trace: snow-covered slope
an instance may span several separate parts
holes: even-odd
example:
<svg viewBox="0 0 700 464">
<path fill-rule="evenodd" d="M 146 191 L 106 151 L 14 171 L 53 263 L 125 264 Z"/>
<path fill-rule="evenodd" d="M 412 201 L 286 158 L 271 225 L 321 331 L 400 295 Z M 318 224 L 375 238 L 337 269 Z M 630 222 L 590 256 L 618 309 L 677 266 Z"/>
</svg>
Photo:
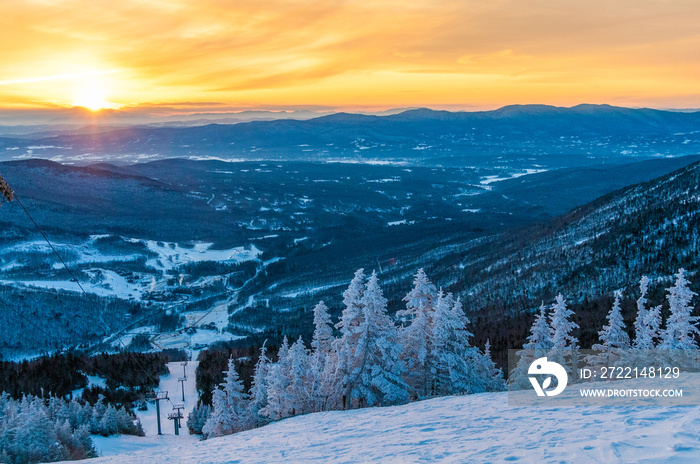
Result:
<svg viewBox="0 0 700 464">
<path fill-rule="evenodd" d="M 184 464 L 227 463 L 351 463 L 364 462 L 403 463 L 418 462 L 485 463 L 519 462 L 524 463 L 700 463 L 700 407 L 652 408 L 571 408 L 549 409 L 508 407 L 506 393 L 432 399 L 403 406 L 312 414 L 288 419 L 254 430 L 206 441 L 195 441 L 190 437 L 133 438 L 133 454 L 103 457 L 88 462 L 95 464 L 128 462 L 133 464 L 172 463 Z"/>
<path fill-rule="evenodd" d="M 537 224 L 496 236 L 468 243 L 431 266 L 433 280 L 444 283 L 454 281 L 465 297 L 465 307 L 477 307 L 505 305 L 510 311 L 533 308 L 560 292 L 568 298 L 596 298 L 619 289 L 636 289 L 643 274 L 664 284 L 682 266 L 693 276 L 699 271 L 697 257 L 700 250 L 698 231 L 700 227 L 700 163 L 696 163 L 650 181 L 613 192 L 544 224 Z"/>
</svg>

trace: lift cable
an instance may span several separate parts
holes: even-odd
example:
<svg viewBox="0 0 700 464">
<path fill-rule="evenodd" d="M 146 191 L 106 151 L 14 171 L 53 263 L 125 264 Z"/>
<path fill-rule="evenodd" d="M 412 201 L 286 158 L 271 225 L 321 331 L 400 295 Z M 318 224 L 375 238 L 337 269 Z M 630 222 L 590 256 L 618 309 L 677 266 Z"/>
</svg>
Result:
<svg viewBox="0 0 700 464">
<path fill-rule="evenodd" d="M 67 271 L 71 275 L 72 281 L 76 283 L 84 295 L 88 298 L 88 294 L 80 283 L 74 273 L 62 258 L 46 235 L 16 194 L 9 186 L 4 179 L 0 175 L 0 192 L 3 194 L 4 200 L 9 201 L 16 200 L 37 230 L 47 243 L 53 252 Z M 151 382 L 156 386 L 155 388 L 159 390 L 158 384 L 131 352 L 128 351 L 121 337 L 118 337 L 117 340 L 122 346 L 125 351 L 129 354 L 135 363 L 144 373 Z M 98 308 L 97 314 L 108 329 L 113 333 L 114 331 L 110 324 L 103 318 L 101 313 Z M 167 398 L 171 403 L 173 402 Z"/>
</svg>

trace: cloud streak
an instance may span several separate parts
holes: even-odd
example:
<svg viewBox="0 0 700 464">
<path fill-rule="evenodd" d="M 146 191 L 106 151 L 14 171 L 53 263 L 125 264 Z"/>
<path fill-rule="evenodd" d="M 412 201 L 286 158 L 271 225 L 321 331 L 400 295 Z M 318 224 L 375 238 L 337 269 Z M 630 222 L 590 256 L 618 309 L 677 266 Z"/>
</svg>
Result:
<svg viewBox="0 0 700 464">
<path fill-rule="evenodd" d="M 94 78 L 109 90 L 110 101 L 129 106 L 152 102 L 165 105 L 176 101 L 214 102 L 237 107 L 316 105 L 345 108 L 404 106 L 496 106 L 504 104 L 537 102 L 559 104 L 619 101 L 656 104 L 665 99 L 675 105 L 700 106 L 700 94 L 693 78 L 700 74 L 700 38 L 696 25 L 700 12 L 699 2 L 687 0 L 550 1 L 540 0 L 432 0 L 363 2 L 336 0 L 235 0 L 113 1 L 109 7 L 88 0 L 41 1 L 19 0 L 4 14 L 2 36 L 8 46 L 0 47 L 0 98 L 10 106 L 70 105 L 75 88 Z"/>
</svg>

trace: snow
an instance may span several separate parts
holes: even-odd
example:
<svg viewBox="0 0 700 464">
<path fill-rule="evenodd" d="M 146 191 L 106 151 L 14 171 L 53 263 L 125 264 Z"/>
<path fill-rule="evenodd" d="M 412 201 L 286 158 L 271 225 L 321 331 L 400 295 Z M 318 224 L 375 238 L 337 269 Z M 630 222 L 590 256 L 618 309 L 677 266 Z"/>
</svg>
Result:
<svg viewBox="0 0 700 464">
<path fill-rule="evenodd" d="M 184 247 L 177 243 L 121 237 L 126 241 L 133 243 L 143 242 L 150 251 L 156 254 L 157 258 L 151 259 L 146 263 L 161 270 L 167 271 L 186 263 L 205 261 L 231 261 L 238 262 L 254 259 L 262 252 L 252 245 L 249 250 L 242 246 L 220 250 L 211 249 L 213 243 L 203 242 L 196 242 L 190 247 Z M 106 235 L 94 235 L 85 241 L 76 243 L 54 243 L 54 247 L 61 251 L 67 251 L 77 254 L 77 258 L 68 260 L 69 264 L 101 263 L 119 261 L 134 261 L 143 255 L 136 253 L 121 255 L 106 254 L 98 250 L 95 246 L 95 240 Z M 37 240 L 20 243 L 0 249 L 0 258 L 11 253 L 14 254 L 32 252 L 51 254 L 51 250 L 46 242 Z M 54 263 L 53 267 L 58 270 L 64 266 L 60 263 Z M 6 267 L 13 263 L 5 263 Z"/>
<path fill-rule="evenodd" d="M 296 298 L 300 295 L 312 295 L 321 291 L 336 287 L 342 286 L 344 283 L 333 283 L 319 286 L 303 288 L 297 291 L 285 293 L 280 295 L 283 298 Z"/>
<path fill-rule="evenodd" d="M 112 271 L 102 269 L 103 279 L 99 284 L 84 281 L 79 283 L 86 292 L 96 294 L 102 296 L 118 296 L 124 298 L 134 297 L 136 299 L 140 299 L 143 290 L 138 284 L 130 284 L 122 277 Z M 31 287 L 58 289 L 69 291 L 80 292 L 80 288 L 76 282 L 66 280 L 62 281 L 50 280 L 16 281 L 8 280 L 0 280 L 1 283 L 8 285 L 19 284 Z"/>
<path fill-rule="evenodd" d="M 163 400 L 160 404 L 161 426 L 162 436 L 157 436 L 156 406 L 148 402 L 148 411 L 135 410 L 136 416 L 140 418 L 146 437 L 124 436 L 101 437 L 93 436 L 96 449 L 101 456 L 120 455 L 138 450 L 144 450 L 162 453 L 170 443 L 177 444 L 196 441 L 198 437 L 189 435 L 186 426 L 186 418 L 196 404 L 198 398 L 195 383 L 195 371 L 199 361 L 190 361 L 185 368 L 188 380 L 184 382 L 185 390 L 185 402 L 182 401 L 182 388 L 178 379 L 183 376 L 182 362 L 172 362 L 167 364 L 170 374 L 161 376 L 159 387 L 161 391 L 168 392 L 169 400 Z M 182 428 L 178 437 L 174 435 L 174 423 L 167 419 L 167 415 L 173 412 L 172 408 L 173 404 L 184 404 L 186 409 L 182 410 L 185 419 L 181 421 Z"/>
<path fill-rule="evenodd" d="M 194 334 L 176 332 L 160 334 L 154 337 L 150 342 L 160 349 L 195 349 L 204 346 L 208 346 L 216 342 L 223 341 L 229 341 L 238 339 L 243 337 L 234 335 L 229 332 L 222 332 L 198 328 Z"/>
<path fill-rule="evenodd" d="M 380 183 L 399 182 L 403 180 L 400 178 L 384 178 L 382 179 L 377 179 L 367 180 L 368 183 Z"/>
<path fill-rule="evenodd" d="M 88 383 L 86 387 L 98 386 L 102 388 L 106 388 L 106 379 L 98 376 L 86 375 L 87 379 L 88 379 Z M 72 391 L 72 396 L 77 398 L 82 395 L 85 388 L 81 388 Z"/>
<path fill-rule="evenodd" d="M 212 243 L 200 242 L 195 243 L 193 247 L 189 248 L 183 247 L 176 243 L 147 240 L 143 241 L 150 251 L 155 253 L 158 257 L 147 260 L 147 264 L 155 268 L 168 271 L 181 265 L 188 263 L 204 261 L 229 261 L 240 262 L 254 259 L 262 252 L 253 245 L 248 250 L 243 247 L 237 247 L 229 249 L 219 250 L 211 250 Z"/>
<path fill-rule="evenodd" d="M 493 175 L 485 176 L 480 182 L 481 185 L 487 185 L 492 183 L 506 180 L 513 179 L 528 175 L 535 174 L 548 171 L 548 169 L 526 169 L 525 172 L 511 174 L 511 175 L 503 177 L 498 175 Z"/>
<path fill-rule="evenodd" d="M 104 254 L 95 248 L 94 243 L 98 238 L 107 237 L 107 235 L 92 235 L 86 241 L 75 243 L 62 243 L 58 242 L 54 243 L 54 247 L 60 252 L 66 251 L 77 254 L 77 259 L 71 259 L 67 261 L 73 264 L 100 263 L 116 261 L 132 261 L 138 259 L 139 254 L 118 255 Z M 22 254 L 30 252 L 35 252 L 50 255 L 52 251 L 48 244 L 42 240 L 33 240 L 18 243 L 0 250 L 0 256 L 4 256 L 8 254 Z M 53 263 L 53 269 L 60 269 L 64 266 L 60 263 Z"/>
<path fill-rule="evenodd" d="M 81 280 L 80 285 L 69 280 L 0 280 L 2 284 L 58 289 L 77 292 L 81 291 L 80 286 L 87 292 L 103 296 L 112 296 L 125 299 L 141 300 L 144 293 L 152 290 L 151 285 L 154 276 L 134 273 L 125 277 L 114 271 L 98 267 L 83 270 L 90 276 L 90 281 Z M 246 247 L 242 246 L 219 250 L 212 249 L 213 244 L 206 242 L 196 242 L 187 248 L 176 243 L 121 237 L 125 241 L 133 243 L 143 243 L 156 257 L 150 256 L 146 264 L 166 273 L 183 264 L 204 261 L 220 261 L 236 263 L 256 259 L 262 252 L 255 246 Z M 66 259 L 68 265 L 78 265 L 134 261 L 142 257 L 148 257 L 146 253 L 128 253 L 123 255 L 104 253 L 95 246 L 95 241 L 108 235 L 93 235 L 86 240 L 75 243 L 54 243 L 61 254 L 69 253 L 70 258 Z M 0 271 L 8 271 L 24 265 L 11 257 L 32 252 L 45 254 L 51 258 L 51 248 L 43 241 L 31 240 L 0 248 Z M 54 269 L 63 269 L 63 263 L 56 262 L 52 265 Z M 159 279 L 159 285 L 164 280 Z"/>
<path fill-rule="evenodd" d="M 224 329 L 228 325 L 229 321 L 228 307 L 231 303 L 231 300 L 227 300 L 216 305 L 211 309 L 203 311 L 192 311 L 184 314 L 186 321 L 186 327 L 206 325 L 212 323 L 220 330 Z"/>
<path fill-rule="evenodd" d="M 379 462 L 388 463 L 431 462 L 456 463 L 516 462 L 531 463 L 700 463 L 700 407 L 655 408 L 635 407 L 576 407 L 566 408 L 508 407 L 506 393 L 487 393 L 467 396 L 438 398 L 402 406 L 311 414 L 287 419 L 264 427 L 230 436 L 201 441 L 185 436 L 103 439 L 97 443 L 105 457 L 88 461 L 95 464 L 120 463 L 144 464 L 163 463 L 321 463 Z M 131 448 L 131 453 L 108 456 L 113 453 L 122 453 Z M 171 434 L 172 427 L 164 429 Z M 694 381 L 700 380 L 696 373 Z"/>
</svg>

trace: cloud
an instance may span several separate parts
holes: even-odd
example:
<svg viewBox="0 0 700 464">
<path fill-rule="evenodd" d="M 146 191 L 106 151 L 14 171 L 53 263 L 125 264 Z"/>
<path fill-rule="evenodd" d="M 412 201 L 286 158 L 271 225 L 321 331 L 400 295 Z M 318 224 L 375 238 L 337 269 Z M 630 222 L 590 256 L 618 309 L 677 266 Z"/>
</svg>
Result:
<svg viewBox="0 0 700 464">
<path fill-rule="evenodd" d="M 14 45 L 0 48 L 3 81 L 0 96 L 7 106 L 68 105 L 76 89 L 92 78 L 101 78 L 111 101 L 130 106 L 151 102 L 214 101 L 233 106 L 316 105 L 326 106 L 399 105 L 410 106 L 468 104 L 492 105 L 533 101 L 562 104 L 561 97 L 612 100 L 620 88 L 628 87 L 637 98 L 691 95 L 692 105 L 700 105 L 693 79 L 700 72 L 696 51 L 700 45 L 696 22 L 700 14 L 700 2 L 651 0 L 585 1 L 572 0 L 434 0 L 357 2 L 348 0 L 236 0 L 122 0 L 108 5 L 87 0 L 57 1 L 19 0 L 4 12 L 3 42 Z M 548 86 L 555 86 L 555 92 L 542 92 Z M 118 68 L 119 74 L 104 74 Z"/>
</svg>

